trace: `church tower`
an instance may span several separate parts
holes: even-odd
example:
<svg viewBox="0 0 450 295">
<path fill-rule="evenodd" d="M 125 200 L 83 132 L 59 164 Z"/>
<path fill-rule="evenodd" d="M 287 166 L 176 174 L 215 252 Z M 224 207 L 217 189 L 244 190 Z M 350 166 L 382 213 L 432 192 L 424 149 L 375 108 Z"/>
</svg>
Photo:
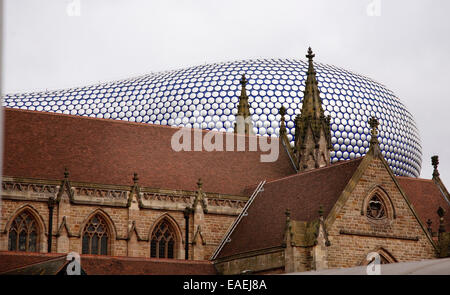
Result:
<svg viewBox="0 0 450 295">
<path fill-rule="evenodd" d="M 313 63 L 313 59 L 315 55 L 309 47 L 307 56 L 309 65 L 308 68 L 301 114 L 296 117 L 295 122 L 295 130 L 294 151 L 298 166 L 298 171 L 305 171 L 329 165 L 330 163 L 330 151 L 332 147 L 331 143 L 330 122 L 330 116 L 325 117 L 321 99 L 319 95 L 318 83 L 316 79 L 316 72 Z"/>
<path fill-rule="evenodd" d="M 236 115 L 236 121 L 234 127 L 234 133 L 249 135 L 254 135 L 249 106 L 247 93 L 246 92 L 246 85 L 248 81 L 243 73 L 240 81 L 241 87 L 241 93 L 239 98 L 238 111 Z"/>
</svg>

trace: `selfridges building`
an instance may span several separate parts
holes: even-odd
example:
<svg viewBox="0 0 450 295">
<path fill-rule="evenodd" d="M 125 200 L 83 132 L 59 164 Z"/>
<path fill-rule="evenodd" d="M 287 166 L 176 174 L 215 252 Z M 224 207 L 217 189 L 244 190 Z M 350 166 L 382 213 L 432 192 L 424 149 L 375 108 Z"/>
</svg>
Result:
<svg viewBox="0 0 450 295">
<path fill-rule="evenodd" d="M 280 119 L 279 108 L 284 105 L 286 112 L 287 137 L 293 142 L 294 136 L 294 119 L 301 109 L 308 62 L 302 60 L 284 59 L 256 59 L 203 65 L 177 70 L 154 73 L 138 77 L 113 82 L 63 90 L 18 94 L 10 94 L 3 97 L 3 106 L 7 107 L 128 121 L 233 132 L 236 112 L 240 93 L 239 79 L 244 73 L 248 80 L 247 89 L 255 134 L 263 136 L 278 136 Z M 333 150 L 330 155 L 332 162 L 351 159 L 364 155 L 369 150 L 370 130 L 368 123 L 370 117 L 376 117 L 380 123 L 378 136 L 382 153 L 395 174 L 401 176 L 419 176 L 421 168 L 421 143 L 418 130 L 413 117 L 396 95 L 383 85 L 368 78 L 331 65 L 314 63 L 325 114 L 331 116 L 331 127 Z"/>
</svg>

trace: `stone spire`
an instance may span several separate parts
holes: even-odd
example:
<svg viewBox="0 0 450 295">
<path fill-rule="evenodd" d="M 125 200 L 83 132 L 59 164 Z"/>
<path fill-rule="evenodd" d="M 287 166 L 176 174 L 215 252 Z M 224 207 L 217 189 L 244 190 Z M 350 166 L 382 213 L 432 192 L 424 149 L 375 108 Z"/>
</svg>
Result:
<svg viewBox="0 0 450 295">
<path fill-rule="evenodd" d="M 310 47 L 306 56 L 308 59 L 308 68 L 301 114 L 295 118 L 295 152 L 298 163 L 298 171 L 305 171 L 325 166 L 330 164 L 331 135 L 330 130 L 330 116 L 325 117 L 317 81 L 313 61 L 314 55 Z"/>
<path fill-rule="evenodd" d="M 437 155 L 431 157 L 432 163 L 433 169 L 434 167 L 433 174 L 433 178 L 438 177 L 440 175 L 438 171 L 439 159 Z"/>
<path fill-rule="evenodd" d="M 286 108 L 285 110 L 284 106 L 281 106 L 279 110 L 280 118 L 280 129 L 279 131 L 281 137 L 283 135 L 287 133 L 285 121 Z"/>
<path fill-rule="evenodd" d="M 253 136 L 253 125 L 251 119 L 250 110 L 248 101 L 248 97 L 246 91 L 246 87 L 245 87 L 248 82 L 245 77 L 244 73 L 240 81 L 241 87 L 241 93 L 239 98 L 238 111 L 236 115 L 236 121 L 234 127 L 234 133 L 245 134 L 247 135 L 252 134 Z"/>
<path fill-rule="evenodd" d="M 378 137 L 378 127 L 379 123 L 377 119 L 375 117 L 371 117 L 368 122 L 370 127 L 371 127 L 371 132 L 370 147 L 370 151 L 371 151 L 375 154 L 373 155 L 377 155 L 381 153 L 379 146 Z"/>
</svg>

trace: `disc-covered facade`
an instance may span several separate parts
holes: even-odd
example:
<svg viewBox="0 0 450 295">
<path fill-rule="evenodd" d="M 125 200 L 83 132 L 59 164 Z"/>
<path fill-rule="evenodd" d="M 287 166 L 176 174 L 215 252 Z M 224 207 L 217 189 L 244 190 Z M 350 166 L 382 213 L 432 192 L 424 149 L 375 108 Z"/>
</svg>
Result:
<svg viewBox="0 0 450 295">
<path fill-rule="evenodd" d="M 288 137 L 292 143 L 294 136 L 294 118 L 301 110 L 307 67 L 307 63 L 301 60 L 282 59 L 257 59 L 205 65 L 178 70 L 156 73 L 115 82 L 57 91 L 6 95 L 3 99 L 3 105 L 7 107 L 129 121 L 198 128 L 232 132 L 240 90 L 239 80 L 244 72 L 248 80 L 247 89 L 255 133 L 264 136 L 278 136 L 280 119 L 279 108 L 283 105 L 286 109 L 286 118 Z M 418 129 L 412 116 L 395 94 L 384 86 L 366 77 L 326 64 L 314 63 L 325 115 L 331 115 L 332 144 L 334 149 L 331 153 L 332 162 L 360 157 L 368 151 L 370 138 L 369 117 L 376 117 L 380 123 L 378 136 L 382 153 L 396 175 L 409 176 L 416 176 L 420 175 L 422 150 Z"/>
</svg>

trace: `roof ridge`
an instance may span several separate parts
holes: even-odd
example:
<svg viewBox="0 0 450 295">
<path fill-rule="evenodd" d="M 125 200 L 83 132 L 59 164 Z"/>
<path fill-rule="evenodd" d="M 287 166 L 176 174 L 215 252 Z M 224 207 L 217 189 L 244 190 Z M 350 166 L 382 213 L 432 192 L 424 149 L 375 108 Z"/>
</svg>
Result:
<svg viewBox="0 0 450 295">
<path fill-rule="evenodd" d="M 267 182 L 266 184 L 271 183 L 299 176 L 313 173 L 340 166 L 358 161 L 360 161 L 366 156 L 362 156 L 357 158 L 350 160 L 339 161 L 330 165 L 301 172 L 291 175 L 276 179 L 268 181 Z"/>
<path fill-rule="evenodd" d="M 407 180 L 418 181 L 429 182 L 433 182 L 433 179 L 427 179 L 415 177 L 403 176 L 396 176 L 396 178 L 402 180 L 400 179 Z"/>
<path fill-rule="evenodd" d="M 53 253 L 36 252 L 32 252 L 16 251 L 1 250 L 0 252 L 0 256 L 4 255 L 19 256 L 23 256 L 42 257 L 52 256 L 56 257 L 65 256 L 67 255 L 63 253 L 57 253 L 51 252 Z"/>
<path fill-rule="evenodd" d="M 114 119 L 101 118 L 79 115 L 65 114 L 52 112 L 31 110 L 26 109 L 10 108 L 12 107 L 4 107 L 5 111 L 9 111 L 27 113 L 37 113 L 42 115 L 46 115 L 58 117 L 63 117 L 77 119 L 83 119 L 103 122 L 110 123 L 114 123 L 127 125 L 146 126 L 157 128 L 168 129 L 183 129 L 200 130 L 204 133 L 214 132 L 218 133 L 227 134 L 233 134 L 236 136 L 245 136 L 246 138 L 255 137 L 263 137 L 259 135 L 240 134 L 224 131 L 213 130 L 198 128 L 179 126 L 163 125 L 151 123 L 141 122 L 136 122 Z M 280 141 L 280 137 L 264 136 L 272 140 L 274 139 Z"/>
</svg>

